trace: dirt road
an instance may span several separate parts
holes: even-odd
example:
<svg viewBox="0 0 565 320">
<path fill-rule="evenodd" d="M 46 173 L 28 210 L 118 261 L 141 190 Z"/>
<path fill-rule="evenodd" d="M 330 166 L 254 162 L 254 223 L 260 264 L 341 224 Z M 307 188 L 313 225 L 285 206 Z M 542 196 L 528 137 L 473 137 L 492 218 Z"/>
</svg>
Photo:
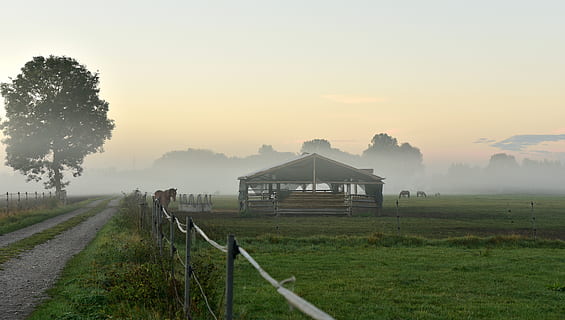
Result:
<svg viewBox="0 0 565 320">
<path fill-rule="evenodd" d="M 67 262 L 72 256 L 83 250 L 86 245 L 91 242 L 97 232 L 111 217 L 117 210 L 119 199 L 114 199 L 109 203 L 108 208 L 78 225 L 60 234 L 51 240 L 44 243 L 3 264 L 0 273 L 0 319 L 25 319 L 46 296 L 45 291 L 53 285 Z"/>
<path fill-rule="evenodd" d="M 71 212 L 60 215 L 25 228 L 20 229 L 13 232 L 2 235 L 0 235 L 0 247 L 6 246 L 12 243 L 16 242 L 20 240 L 28 237 L 34 234 L 50 228 L 73 217 L 81 214 L 98 205 L 98 204 L 104 200 L 97 200 L 90 203 L 83 208 L 78 209 Z"/>
</svg>

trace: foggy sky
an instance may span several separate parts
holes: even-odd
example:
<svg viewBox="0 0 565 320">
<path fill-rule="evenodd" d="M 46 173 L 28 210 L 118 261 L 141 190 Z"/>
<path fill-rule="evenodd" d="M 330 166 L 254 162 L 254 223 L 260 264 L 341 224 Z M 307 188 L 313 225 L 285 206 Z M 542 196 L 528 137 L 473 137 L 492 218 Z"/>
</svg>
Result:
<svg viewBox="0 0 565 320">
<path fill-rule="evenodd" d="M 278 151 L 297 152 L 303 141 L 318 138 L 328 139 L 335 148 L 358 155 L 368 146 L 367 138 L 379 132 L 386 132 L 421 149 L 427 176 L 446 174 L 453 163 L 466 163 L 473 167 L 486 167 L 490 155 L 502 151 L 514 155 L 519 162 L 526 158 L 565 161 L 565 105 L 565 70 L 564 3 L 560 1 L 399 1 L 357 1 L 353 2 L 303 1 L 268 2 L 252 1 L 228 3 L 184 2 L 102 1 L 78 4 L 70 1 L 32 1 L 4 3 L 0 12 L 0 34 L 3 40 L 0 64 L 0 83 L 16 77 L 21 67 L 35 55 L 68 55 L 100 75 L 101 98 L 110 103 L 109 118 L 116 120 L 116 128 L 103 154 L 87 156 L 85 177 L 94 172 L 132 172 L 146 170 L 166 152 L 191 148 L 207 149 L 230 156 L 245 157 L 254 154 L 262 144 L 270 144 Z M 11 169 L 0 164 L 0 173 L 11 175 Z M 0 160 L 5 158 L 4 145 L 0 145 Z M 5 115 L 0 98 L 0 118 Z M 2 175 L 1 185 L 10 180 Z"/>
</svg>

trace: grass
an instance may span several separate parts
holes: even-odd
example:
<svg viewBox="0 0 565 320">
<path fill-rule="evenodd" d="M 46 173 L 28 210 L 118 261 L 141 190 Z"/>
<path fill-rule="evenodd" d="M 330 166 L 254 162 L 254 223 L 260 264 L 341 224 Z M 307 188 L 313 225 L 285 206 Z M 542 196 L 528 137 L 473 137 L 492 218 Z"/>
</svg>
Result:
<svg viewBox="0 0 565 320">
<path fill-rule="evenodd" d="M 565 297 L 561 288 L 565 287 L 565 213 L 565 198 L 556 196 L 482 195 L 476 196 L 443 196 L 439 198 L 400 199 L 398 211 L 402 231 L 397 236 L 396 197 L 387 196 L 380 217 L 368 213 L 353 217 L 312 216 L 276 217 L 260 214 L 240 216 L 236 213 L 238 203 L 228 197 L 217 214 L 191 214 L 196 223 L 213 238 L 223 244 L 228 233 L 236 234 L 239 243 L 251 253 L 266 271 L 279 280 L 295 275 L 298 282 L 288 285 L 298 294 L 338 319 L 507 319 L 560 319 L 565 312 Z M 291 312 L 283 298 L 243 259 L 236 259 L 235 319 L 308 319 L 296 311 Z M 537 240 L 533 241 L 530 201 L 534 201 L 534 214 L 537 220 Z M 224 268 L 223 256 L 215 261 Z"/>
<path fill-rule="evenodd" d="M 53 227 L 37 233 L 27 238 L 18 241 L 4 247 L 0 248 L 0 265 L 11 259 L 17 256 L 23 252 L 32 249 L 36 246 L 49 240 L 61 233 L 77 225 L 100 212 L 105 208 L 109 201 L 108 200 L 80 215 L 74 217 Z"/>
<path fill-rule="evenodd" d="M 326 244 L 304 246 L 297 250 L 288 250 L 282 246 L 263 243 L 249 246 L 258 262 L 277 279 L 283 279 L 295 275 L 297 282 L 286 287 L 293 288 L 295 292 L 337 319 L 459 319 L 463 318 L 480 319 L 560 319 L 565 311 L 565 297 L 562 292 L 550 289 L 551 284 L 565 279 L 563 249 L 499 248 L 479 248 L 471 250 L 460 247 L 436 247 L 430 246 L 408 247 L 377 247 L 369 246 L 337 247 Z M 291 312 L 282 298 L 244 261 L 239 260 L 236 266 L 235 310 L 237 319 L 308 319 L 297 311 Z"/>
<path fill-rule="evenodd" d="M 512 195 L 508 196 L 446 196 L 423 199 L 401 199 L 399 209 L 401 216 L 401 234 L 397 235 L 395 197 L 387 197 L 380 217 L 368 214 L 354 217 L 276 217 L 261 215 L 240 216 L 237 212 L 237 201 L 232 196 L 215 200 L 221 210 L 212 214 L 191 214 L 196 224 L 220 244 L 225 243 L 227 233 L 235 233 L 239 245 L 245 248 L 269 274 L 279 281 L 294 275 L 297 280 L 285 286 L 337 319 L 562 319 L 565 310 L 565 245 L 563 234 L 565 227 L 565 199 L 551 196 L 534 198 L 534 210 L 538 223 L 538 237 L 535 241 L 530 233 L 531 196 Z M 108 318 L 183 319 L 175 291 L 182 297 L 182 266 L 177 262 L 175 281 L 171 281 L 166 247 L 163 259 L 156 257 L 152 239 L 130 227 L 126 228 L 124 220 L 137 221 L 134 215 L 128 216 L 124 211 L 110 222 L 88 248 L 72 260 L 52 294 L 55 298 L 35 312 L 32 319 L 56 318 L 63 319 L 104 319 Z M 290 309 L 288 304 L 243 257 L 239 256 L 235 263 L 234 319 L 309 319 L 298 311 Z M 196 236 L 191 253 L 193 267 L 217 316 L 223 318 L 225 255 Z M 194 319 L 211 319 L 196 284 L 191 281 L 191 313 Z M 184 256 L 184 235 L 178 233 L 175 237 L 180 256 Z"/>
<path fill-rule="evenodd" d="M 565 197 L 532 195 L 476 195 L 474 196 L 443 196 L 439 197 L 400 199 L 398 211 L 401 235 L 409 235 L 440 239 L 450 237 L 463 237 L 469 235 L 485 237 L 503 235 L 511 235 L 532 236 L 532 226 L 530 201 L 534 201 L 534 214 L 536 218 L 536 235 L 541 238 L 565 240 Z M 368 235 L 375 232 L 391 234 L 397 233 L 397 214 L 395 202 L 398 198 L 394 196 L 385 196 L 384 207 L 379 217 L 367 213 L 352 217 L 338 216 L 291 216 L 275 217 L 271 215 L 258 214 L 242 216 L 237 212 L 237 198 L 225 196 L 222 200 L 216 199 L 214 206 L 221 201 L 221 207 L 216 214 L 198 213 L 191 214 L 202 226 L 223 237 L 228 233 L 233 233 L 239 236 L 252 237 L 264 234 L 277 234 L 285 236 L 332 235 Z"/>
<path fill-rule="evenodd" d="M 166 262 L 156 255 L 155 247 L 146 233 L 139 233 L 135 217 L 136 207 L 124 203 L 122 208 L 99 232 L 95 238 L 85 249 L 70 260 L 56 284 L 48 293 L 52 298 L 38 307 L 28 319 L 177 319 L 182 312 L 175 300 L 168 300 L 178 288 L 178 284 L 171 285 L 164 268 Z"/>
<path fill-rule="evenodd" d="M 94 198 L 79 201 L 65 206 L 30 210 L 0 217 L 0 236 L 29 226 L 46 220 L 78 209 L 95 200 Z M 53 202 L 52 206 L 56 206 L 57 204 Z"/>
</svg>

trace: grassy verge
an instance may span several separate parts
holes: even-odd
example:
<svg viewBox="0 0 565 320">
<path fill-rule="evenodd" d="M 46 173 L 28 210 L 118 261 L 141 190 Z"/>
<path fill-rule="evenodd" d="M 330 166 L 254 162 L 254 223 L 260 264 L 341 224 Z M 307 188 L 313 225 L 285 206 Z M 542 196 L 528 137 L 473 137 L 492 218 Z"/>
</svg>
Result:
<svg viewBox="0 0 565 320">
<path fill-rule="evenodd" d="M 96 199 L 88 199 L 65 206 L 54 208 L 38 209 L 7 216 L 0 217 L 0 236 L 29 226 L 43 221 L 78 209 L 95 200 Z"/>
<path fill-rule="evenodd" d="M 392 227 L 388 233 L 381 230 L 382 219 L 389 221 L 389 217 L 373 218 L 298 217 L 294 218 L 248 217 L 202 214 L 195 221 L 206 233 L 221 244 L 225 242 L 227 233 L 235 233 L 240 244 L 278 281 L 294 275 L 297 280 L 285 286 L 337 319 L 561 319 L 565 311 L 565 245 L 562 240 L 532 239 L 528 236 L 510 235 L 443 237 L 424 237 L 417 234 L 398 236 Z M 31 319 L 101 319 L 116 318 L 139 319 L 183 319 L 179 300 L 183 300 L 182 266 L 177 261 L 175 281 L 169 275 L 168 247 L 164 258 L 157 257 L 153 239 L 135 226 L 137 209 L 126 206 L 99 234 L 92 244 L 69 263 L 55 289 L 51 291 L 53 298 L 34 313 Z M 290 309 L 285 300 L 240 255 L 235 264 L 234 319 L 309 319 L 298 311 Z M 196 237 L 191 251 L 192 265 L 213 310 L 219 318 L 223 317 L 225 255 Z M 194 319 L 211 319 L 197 284 L 191 281 L 191 314 Z M 467 220 L 473 224 L 471 208 L 457 200 L 462 206 L 458 220 L 457 209 L 440 226 L 454 226 Z M 476 218 L 483 223 L 501 222 L 491 209 L 485 208 L 476 212 Z M 441 215 L 446 209 L 431 202 L 422 202 L 422 210 Z M 184 256 L 183 235 L 177 233 L 179 256 Z M 552 214 L 540 212 L 540 217 L 552 218 Z M 555 218 L 561 226 L 563 217 Z"/>
<path fill-rule="evenodd" d="M 49 240 L 61 233 L 73 227 L 100 212 L 105 208 L 109 201 L 108 200 L 80 215 L 74 217 L 53 227 L 37 233 L 29 237 L 13 243 L 7 246 L 0 248 L 0 265 L 21 253 Z"/>
<path fill-rule="evenodd" d="M 148 234 L 138 231 L 136 215 L 137 210 L 135 201 L 128 201 L 127 196 L 119 212 L 102 228 L 93 241 L 84 250 L 69 261 L 57 285 L 48 292 L 52 298 L 40 306 L 28 319 L 182 319 L 182 309 L 177 298 L 182 297 L 181 284 L 177 281 L 172 281 L 167 273 L 168 264 L 156 254 L 156 249 Z"/>
</svg>

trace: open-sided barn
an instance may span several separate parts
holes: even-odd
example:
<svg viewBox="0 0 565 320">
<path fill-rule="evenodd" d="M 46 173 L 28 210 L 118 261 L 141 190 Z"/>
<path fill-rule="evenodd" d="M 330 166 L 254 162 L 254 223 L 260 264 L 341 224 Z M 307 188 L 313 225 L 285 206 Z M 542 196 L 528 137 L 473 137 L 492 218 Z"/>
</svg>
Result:
<svg viewBox="0 0 565 320">
<path fill-rule="evenodd" d="M 240 177 L 239 191 L 240 211 L 245 212 L 271 212 L 276 215 L 287 214 L 342 214 L 351 215 L 358 211 L 372 211 L 376 213 L 382 207 L 383 197 L 382 192 L 384 183 L 382 178 L 373 174 L 373 169 L 359 169 L 314 153 L 301 155 L 298 158 L 270 168 L 251 173 Z"/>
</svg>

